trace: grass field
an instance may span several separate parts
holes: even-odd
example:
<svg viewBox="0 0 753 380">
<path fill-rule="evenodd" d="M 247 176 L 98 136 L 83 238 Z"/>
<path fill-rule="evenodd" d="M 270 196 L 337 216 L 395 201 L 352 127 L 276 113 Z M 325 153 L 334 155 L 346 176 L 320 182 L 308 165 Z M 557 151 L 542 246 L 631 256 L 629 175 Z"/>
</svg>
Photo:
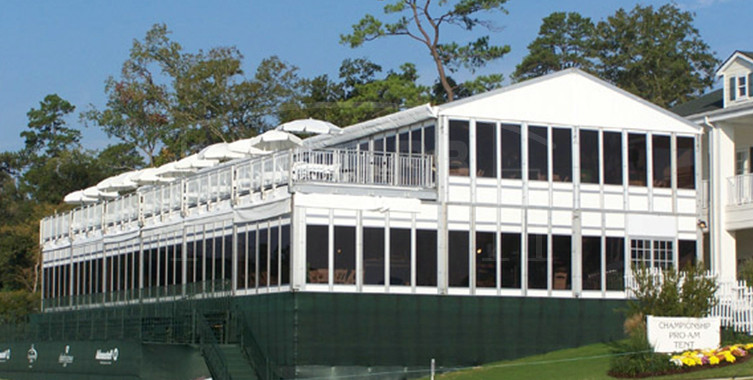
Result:
<svg viewBox="0 0 753 380">
<path fill-rule="evenodd" d="M 615 379 L 607 375 L 611 353 L 608 344 L 596 344 L 573 349 L 561 350 L 511 361 L 492 363 L 471 369 L 448 373 L 438 376 L 442 380 L 542 379 L 573 380 L 579 379 L 588 380 Z M 725 367 L 703 370 L 677 375 L 653 377 L 651 379 L 673 380 L 686 379 L 713 379 L 746 376 L 753 376 L 753 359 L 746 362 Z"/>
</svg>

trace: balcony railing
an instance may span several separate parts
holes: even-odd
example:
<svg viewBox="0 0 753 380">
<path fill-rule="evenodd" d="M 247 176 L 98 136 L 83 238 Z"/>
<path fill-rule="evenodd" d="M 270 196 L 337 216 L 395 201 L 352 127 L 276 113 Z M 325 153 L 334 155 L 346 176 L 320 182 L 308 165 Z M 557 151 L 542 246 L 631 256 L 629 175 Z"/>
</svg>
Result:
<svg viewBox="0 0 753 380">
<path fill-rule="evenodd" d="M 737 206 L 749 204 L 753 204 L 753 174 L 745 174 L 728 178 L 729 200 L 729 205 Z"/>
<path fill-rule="evenodd" d="M 223 165 L 205 170 L 167 184 L 140 188 L 135 192 L 121 196 L 115 199 L 81 207 L 69 212 L 48 217 L 40 221 L 40 241 L 44 243 L 74 236 L 100 234 L 104 231 L 120 230 L 125 231 L 148 225 L 188 216 L 217 208 L 252 202 L 256 194 L 264 194 L 277 188 L 294 184 L 375 186 L 424 190 L 435 188 L 433 155 L 364 152 L 345 150 L 291 150 L 264 156 L 233 161 Z"/>
</svg>

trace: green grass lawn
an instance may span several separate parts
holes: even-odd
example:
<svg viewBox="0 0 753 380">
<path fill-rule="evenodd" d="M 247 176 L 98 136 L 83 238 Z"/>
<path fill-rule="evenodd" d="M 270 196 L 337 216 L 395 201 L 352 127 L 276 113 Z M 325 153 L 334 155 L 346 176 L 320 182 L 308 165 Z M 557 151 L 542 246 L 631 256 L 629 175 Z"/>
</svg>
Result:
<svg viewBox="0 0 753 380">
<path fill-rule="evenodd" d="M 596 344 L 573 349 L 562 350 L 515 360 L 492 363 L 471 369 L 448 373 L 437 377 L 442 380 L 527 379 L 550 379 L 565 380 L 586 379 L 590 380 L 605 379 L 615 379 L 607 375 L 611 353 L 609 345 L 603 344 Z M 697 371 L 678 375 L 654 377 L 652 379 L 672 380 L 679 379 L 697 379 L 726 378 L 753 375 L 753 358 L 744 363 L 718 368 Z"/>
</svg>

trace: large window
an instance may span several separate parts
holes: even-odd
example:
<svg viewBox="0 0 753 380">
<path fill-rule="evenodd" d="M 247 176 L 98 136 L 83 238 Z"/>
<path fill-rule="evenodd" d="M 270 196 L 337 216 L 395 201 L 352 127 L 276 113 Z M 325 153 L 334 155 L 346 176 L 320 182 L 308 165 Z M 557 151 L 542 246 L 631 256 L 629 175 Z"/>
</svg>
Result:
<svg viewBox="0 0 753 380">
<path fill-rule="evenodd" d="M 380 227 L 363 227 L 363 253 L 364 279 L 363 283 L 367 285 L 383 285 L 385 276 L 385 246 L 384 242 L 385 238 L 384 228 Z"/>
<path fill-rule="evenodd" d="M 529 180 L 539 180 L 544 181 L 548 180 L 548 144 L 547 127 L 542 127 L 530 126 L 528 129 L 528 148 Z"/>
<path fill-rule="evenodd" d="M 451 120 L 449 124 L 449 149 L 450 175 L 461 176 L 468 176 L 470 167 L 469 158 L 469 121 Z"/>
<path fill-rule="evenodd" d="M 582 263 L 582 290 L 601 290 L 601 267 L 602 263 L 601 256 L 601 237 L 591 237 L 583 236 L 581 241 Z"/>
<path fill-rule="evenodd" d="M 629 133 L 628 138 L 628 157 L 629 179 L 629 184 L 632 186 L 647 186 L 647 170 L 646 163 L 647 157 L 646 134 Z"/>
<path fill-rule="evenodd" d="M 496 141 L 495 134 L 496 124 L 491 123 L 477 122 L 476 125 L 476 168 L 478 177 L 485 177 L 496 178 Z"/>
<path fill-rule="evenodd" d="M 688 269 L 696 264 L 696 241 L 688 240 L 680 240 L 678 243 L 678 255 L 679 269 L 684 270 Z"/>
<path fill-rule="evenodd" d="M 572 277 L 571 273 L 572 259 L 571 236 L 564 236 L 552 235 L 552 287 L 556 290 L 560 290 L 571 289 L 571 281 Z"/>
<path fill-rule="evenodd" d="M 425 230 L 417 229 L 416 234 L 416 286 L 437 286 L 437 234 L 435 230 Z"/>
<path fill-rule="evenodd" d="M 694 142 L 694 138 L 690 137 L 677 137 L 677 187 L 685 189 L 695 189 L 695 165 Z"/>
<path fill-rule="evenodd" d="M 355 284 L 355 238 L 356 232 L 355 227 L 347 226 L 334 226 L 334 284 Z"/>
<path fill-rule="evenodd" d="M 502 233 L 500 237 L 501 255 L 501 288 L 521 288 L 521 235 L 517 233 Z"/>
<path fill-rule="evenodd" d="M 552 161 L 553 169 L 553 181 L 566 182 L 572 182 L 572 146 L 571 129 L 567 128 L 552 128 L 552 153 L 553 157 Z"/>
<path fill-rule="evenodd" d="M 449 245 L 448 249 L 449 273 L 449 287 L 469 287 L 469 257 L 468 253 L 469 247 L 469 231 L 449 231 Z"/>
<path fill-rule="evenodd" d="M 269 241 L 270 251 L 270 275 L 269 286 L 279 286 L 279 273 L 280 269 L 279 267 L 280 263 L 279 256 L 280 252 L 279 239 L 279 229 L 276 225 L 270 228 L 270 237 Z"/>
<path fill-rule="evenodd" d="M 269 284 L 269 250 L 270 252 L 269 242 L 268 225 L 266 222 L 259 225 L 258 236 L 258 266 L 259 268 L 258 287 L 267 287 Z"/>
<path fill-rule="evenodd" d="M 410 229 L 394 228 L 390 228 L 390 285 L 411 285 L 411 233 Z"/>
<path fill-rule="evenodd" d="M 306 232 L 306 254 L 308 277 L 308 283 L 328 283 L 328 227 L 324 226 L 308 225 Z"/>
<path fill-rule="evenodd" d="M 625 268 L 624 243 L 624 238 L 607 237 L 605 242 L 606 252 L 606 282 L 607 290 L 624 290 L 624 272 Z"/>
<path fill-rule="evenodd" d="M 653 187 L 666 188 L 671 187 L 671 141 L 670 136 L 666 136 L 652 135 L 652 150 L 653 172 Z"/>
<path fill-rule="evenodd" d="M 423 134 L 424 154 L 435 154 L 435 126 L 429 126 L 423 129 Z"/>
<path fill-rule="evenodd" d="M 547 254 L 547 235 L 529 234 L 528 237 L 528 288 L 533 289 L 547 289 L 547 269 L 548 265 Z"/>
<path fill-rule="evenodd" d="M 631 261 L 633 265 L 637 267 L 669 269 L 673 266 L 673 241 L 669 240 L 632 239 L 631 242 Z"/>
<path fill-rule="evenodd" d="M 580 140 L 579 144 L 580 154 L 580 181 L 583 183 L 591 183 L 596 184 L 600 183 L 599 154 L 599 132 L 591 130 L 580 130 Z"/>
<path fill-rule="evenodd" d="M 502 178 L 511 179 L 520 179 L 522 170 L 521 161 L 521 125 L 502 124 L 500 131 L 500 141 L 501 151 L 500 164 L 502 172 Z"/>
<path fill-rule="evenodd" d="M 290 273 L 291 257 L 290 234 L 290 225 L 283 225 L 281 228 L 281 249 L 280 253 L 281 267 L 281 284 L 286 285 L 290 284 Z"/>
<path fill-rule="evenodd" d="M 622 134 L 619 132 L 605 132 L 603 134 L 603 153 L 604 175 L 604 184 L 623 185 L 622 153 Z"/>
<path fill-rule="evenodd" d="M 495 233 L 491 232 L 476 232 L 476 248 L 475 252 L 476 270 L 476 287 L 491 288 L 496 287 L 496 278 L 497 266 Z"/>
</svg>

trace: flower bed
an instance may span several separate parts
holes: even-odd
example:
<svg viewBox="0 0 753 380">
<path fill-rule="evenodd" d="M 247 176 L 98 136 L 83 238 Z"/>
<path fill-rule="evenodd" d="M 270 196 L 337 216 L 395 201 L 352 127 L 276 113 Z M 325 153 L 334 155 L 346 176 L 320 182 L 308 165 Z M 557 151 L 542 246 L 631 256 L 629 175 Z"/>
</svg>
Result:
<svg viewBox="0 0 753 380">
<path fill-rule="evenodd" d="M 703 366 L 716 366 L 723 363 L 735 363 L 740 358 L 747 357 L 750 350 L 753 350 L 753 343 L 747 344 L 738 344 L 729 346 L 725 346 L 714 350 L 698 350 L 686 351 L 681 354 L 671 356 L 670 362 L 678 367 L 685 368 Z"/>
</svg>

